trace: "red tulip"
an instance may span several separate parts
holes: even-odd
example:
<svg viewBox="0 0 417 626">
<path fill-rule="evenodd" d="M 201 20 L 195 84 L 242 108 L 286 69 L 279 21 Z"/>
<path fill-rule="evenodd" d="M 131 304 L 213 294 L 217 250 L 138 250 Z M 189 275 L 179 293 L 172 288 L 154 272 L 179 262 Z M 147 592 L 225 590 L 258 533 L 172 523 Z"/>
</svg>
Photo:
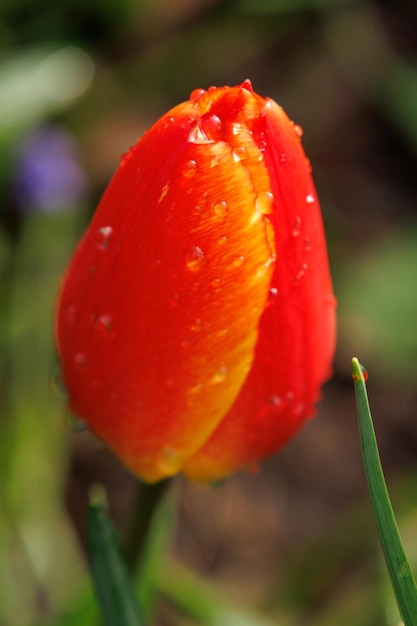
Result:
<svg viewBox="0 0 417 626">
<path fill-rule="evenodd" d="M 63 379 L 69 394 L 69 407 L 107 444 L 134 473 L 151 482 L 182 471 L 196 481 L 212 481 L 278 450 L 314 411 L 321 385 L 329 375 L 334 346 L 335 308 L 319 204 L 300 140 L 301 131 L 275 102 L 254 93 L 249 80 L 238 86 L 194 91 L 189 99 L 163 116 L 124 157 L 74 255 L 62 285 L 57 309 L 56 334 Z"/>
</svg>

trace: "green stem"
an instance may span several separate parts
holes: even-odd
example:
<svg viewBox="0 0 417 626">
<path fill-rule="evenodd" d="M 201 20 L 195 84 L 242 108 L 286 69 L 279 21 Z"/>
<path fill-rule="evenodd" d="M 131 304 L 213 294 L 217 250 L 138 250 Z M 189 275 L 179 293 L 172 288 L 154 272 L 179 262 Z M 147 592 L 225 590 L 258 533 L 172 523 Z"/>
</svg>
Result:
<svg viewBox="0 0 417 626">
<path fill-rule="evenodd" d="M 153 484 L 147 484 L 138 480 L 134 497 L 130 526 L 127 530 L 124 546 L 126 561 L 129 571 L 133 574 L 137 571 L 141 564 L 146 547 L 149 533 L 156 510 L 171 481 L 166 480 Z"/>
</svg>

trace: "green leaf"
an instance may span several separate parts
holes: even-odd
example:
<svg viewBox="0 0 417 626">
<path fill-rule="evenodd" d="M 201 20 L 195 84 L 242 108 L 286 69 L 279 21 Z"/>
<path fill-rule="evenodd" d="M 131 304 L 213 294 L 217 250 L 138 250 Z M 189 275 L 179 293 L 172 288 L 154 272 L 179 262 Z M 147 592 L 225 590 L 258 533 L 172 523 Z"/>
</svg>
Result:
<svg viewBox="0 0 417 626">
<path fill-rule="evenodd" d="M 352 376 L 354 381 L 357 410 L 365 471 L 372 505 L 387 566 L 399 609 L 405 626 L 417 626 L 417 588 L 401 540 L 385 482 L 369 406 L 366 389 L 364 371 L 358 360 L 355 357 L 352 361 Z"/>
<path fill-rule="evenodd" d="M 88 525 L 87 529 L 88 549 L 91 571 L 98 601 L 100 605 L 105 626 L 143 626 L 144 622 L 141 617 L 137 600 L 120 547 L 117 536 L 102 504 L 104 497 L 97 497 L 98 494 L 91 498 L 88 514 Z"/>
</svg>

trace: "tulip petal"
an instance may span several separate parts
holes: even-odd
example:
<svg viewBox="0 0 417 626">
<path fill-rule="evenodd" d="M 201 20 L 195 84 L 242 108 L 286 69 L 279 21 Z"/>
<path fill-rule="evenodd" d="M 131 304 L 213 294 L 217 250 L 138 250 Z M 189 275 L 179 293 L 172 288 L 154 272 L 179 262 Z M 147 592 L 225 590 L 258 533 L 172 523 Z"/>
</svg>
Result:
<svg viewBox="0 0 417 626">
<path fill-rule="evenodd" d="M 186 464 L 184 471 L 192 479 L 205 482 L 218 479 L 279 449 L 314 412 L 314 404 L 318 399 L 320 386 L 330 375 L 329 365 L 334 352 L 335 334 L 335 299 L 333 295 L 324 236 L 317 196 L 310 174 L 310 168 L 301 146 L 300 129 L 291 122 L 280 107 L 270 100 L 266 100 L 266 127 L 258 137 L 258 143 L 263 142 L 265 162 L 271 179 L 271 189 L 275 199 L 273 213 L 269 216 L 274 230 L 277 257 L 269 291 L 269 300 L 260 320 L 258 338 L 252 367 L 238 397 L 226 416 L 206 443 Z"/>
<path fill-rule="evenodd" d="M 263 371 L 265 355 L 258 338 L 259 321 L 266 304 L 275 262 L 275 238 L 268 215 L 272 210 L 271 181 L 259 143 L 252 128 L 264 114 L 264 101 L 246 86 L 200 92 L 162 117 L 124 157 L 76 251 L 62 285 L 55 326 L 63 379 L 69 394 L 69 408 L 115 451 L 127 466 L 149 482 L 176 473 L 203 446 L 237 398 L 254 360 L 261 363 L 247 380 L 258 381 Z M 262 322 L 262 332 L 273 327 L 279 334 L 269 340 L 279 344 L 281 331 L 274 326 L 282 317 Z"/>
</svg>

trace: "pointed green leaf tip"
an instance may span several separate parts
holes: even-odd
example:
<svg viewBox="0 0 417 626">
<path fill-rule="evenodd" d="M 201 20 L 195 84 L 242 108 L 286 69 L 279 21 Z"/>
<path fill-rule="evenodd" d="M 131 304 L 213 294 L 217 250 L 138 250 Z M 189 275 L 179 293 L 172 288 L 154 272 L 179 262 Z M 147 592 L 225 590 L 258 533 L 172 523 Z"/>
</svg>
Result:
<svg viewBox="0 0 417 626">
<path fill-rule="evenodd" d="M 88 513 L 87 538 L 90 567 L 97 598 L 101 609 L 104 626 L 145 626 L 141 617 L 137 600 L 119 544 L 117 536 L 104 507 L 106 503 L 105 493 L 103 489 L 95 489 L 91 491 Z"/>
<path fill-rule="evenodd" d="M 399 609 L 405 626 L 417 626 L 417 588 L 400 537 L 385 482 L 369 406 L 366 388 L 367 373 L 356 358 L 352 358 L 352 377 L 354 382 L 356 402 L 364 465 L 371 501 L 386 562 Z"/>
</svg>

